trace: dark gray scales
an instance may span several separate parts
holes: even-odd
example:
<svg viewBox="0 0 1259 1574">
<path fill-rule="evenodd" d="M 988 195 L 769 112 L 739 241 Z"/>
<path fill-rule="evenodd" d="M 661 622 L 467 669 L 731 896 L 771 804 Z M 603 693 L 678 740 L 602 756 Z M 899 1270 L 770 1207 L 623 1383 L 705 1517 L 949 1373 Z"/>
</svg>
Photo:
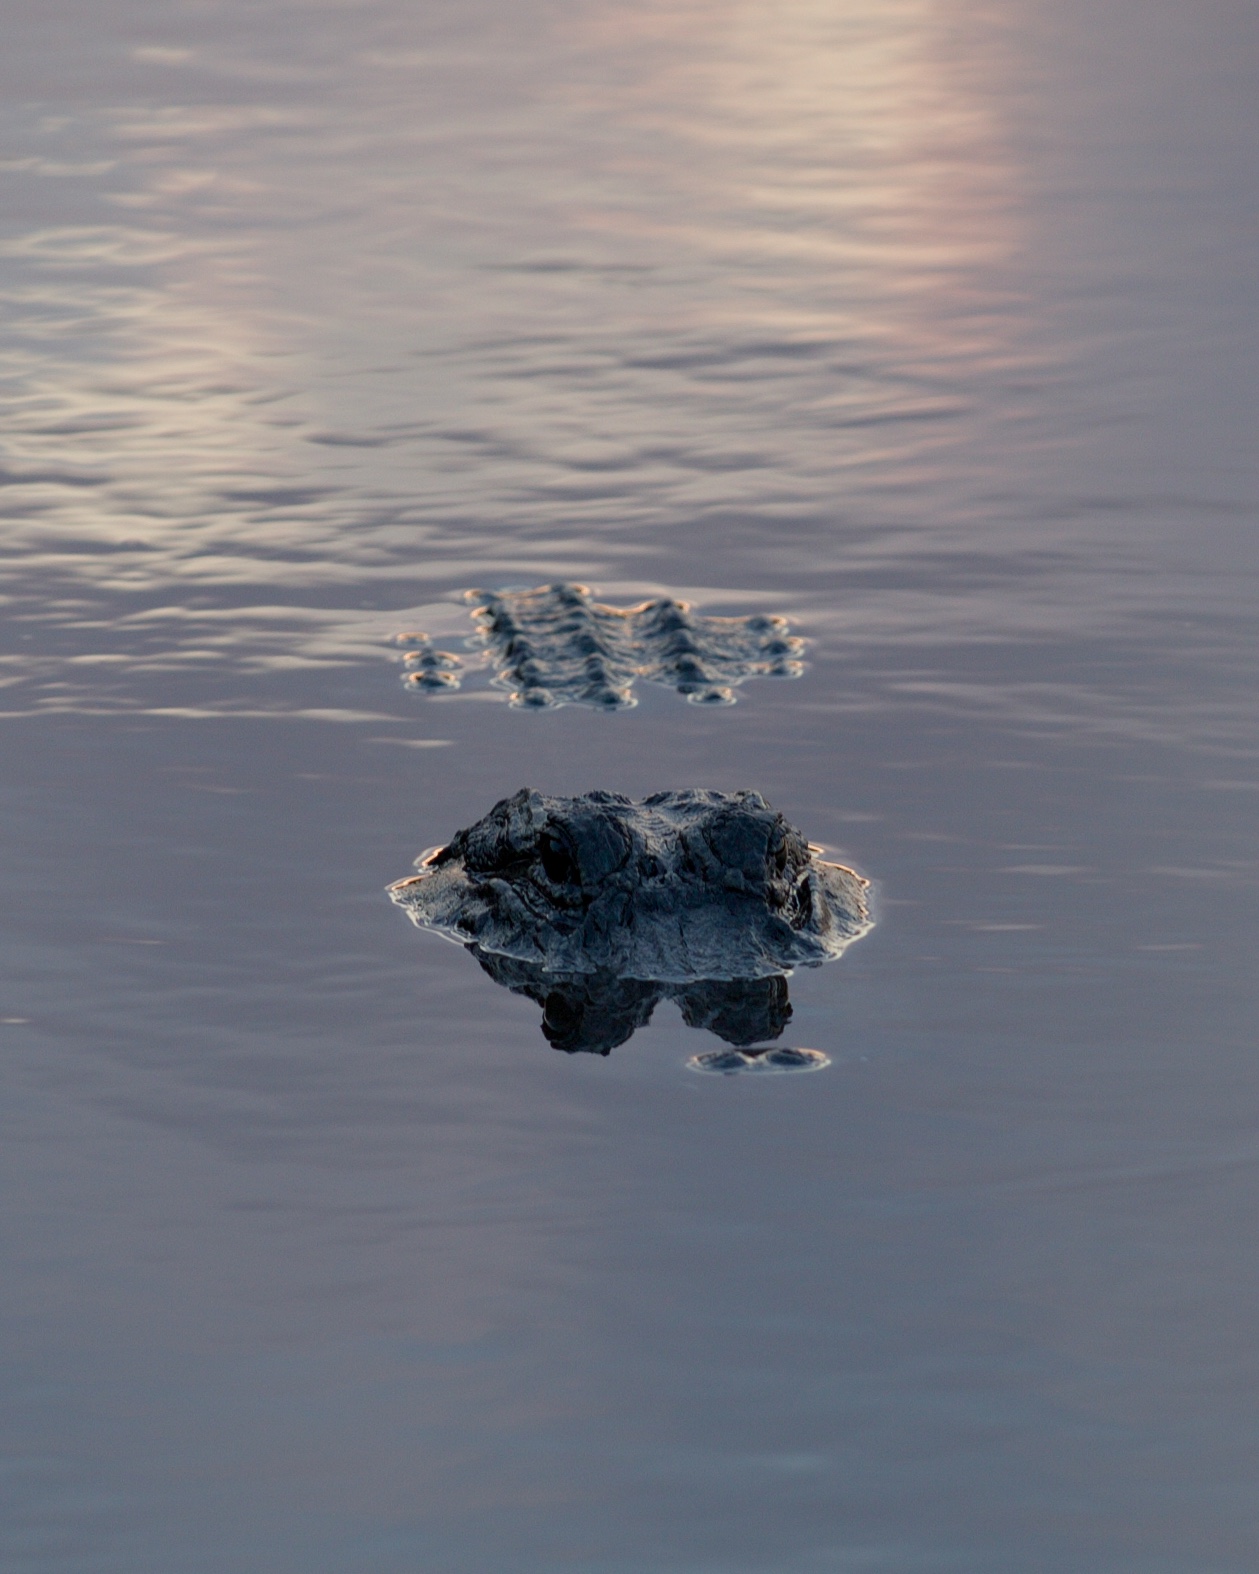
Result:
<svg viewBox="0 0 1259 1574">
<path fill-rule="evenodd" d="M 684 602 L 665 597 L 623 609 L 597 602 L 587 586 L 563 583 L 527 590 L 467 592 L 467 599 L 475 603 L 476 643 L 483 647 L 494 670 L 493 684 L 508 691 L 512 705 L 537 710 L 570 703 L 615 710 L 636 705 L 633 688 L 638 679 L 666 685 L 696 704 L 733 704 L 737 686 L 755 676 L 798 677 L 805 641 L 790 634 L 787 619 L 777 616 L 714 617 L 697 614 Z M 458 688 L 469 663 L 452 652 L 435 649 L 425 635 L 402 636 L 415 647 L 406 656 L 406 682 L 425 693 Z"/>
<path fill-rule="evenodd" d="M 391 897 L 420 925 L 473 948 L 481 959 L 502 958 L 568 981 L 597 977 L 671 986 L 761 980 L 833 959 L 870 928 L 864 880 L 848 868 L 822 860 L 799 832 L 755 792 L 729 794 L 700 790 L 659 793 L 639 802 L 608 791 L 561 799 L 522 789 L 423 861 L 418 874 L 391 886 Z M 725 1011 L 742 1012 L 728 989 L 709 999 L 695 989 L 687 990 L 684 1010 L 712 1027 Z"/>
</svg>

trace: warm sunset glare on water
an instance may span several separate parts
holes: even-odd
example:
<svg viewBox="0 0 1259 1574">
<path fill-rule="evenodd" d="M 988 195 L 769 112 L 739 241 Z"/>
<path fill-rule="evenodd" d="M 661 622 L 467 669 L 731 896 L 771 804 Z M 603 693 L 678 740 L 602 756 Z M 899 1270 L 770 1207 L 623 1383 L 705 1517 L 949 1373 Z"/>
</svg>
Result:
<svg viewBox="0 0 1259 1574">
<path fill-rule="evenodd" d="M 3 859 L 0 1568 L 30 1574 L 1248 1574 L 1254 1566 L 1256 1218 L 1257 409 L 1259 14 L 1241 0 L 1006 0 L 627 0 L 179 0 L 47 0 L 11 18 L 0 60 L 0 546 Z M 551 796 L 755 790 L 821 855 L 868 877 L 873 927 L 841 958 L 779 978 L 549 980 L 406 925 L 385 888 L 525 786 Z"/>
</svg>

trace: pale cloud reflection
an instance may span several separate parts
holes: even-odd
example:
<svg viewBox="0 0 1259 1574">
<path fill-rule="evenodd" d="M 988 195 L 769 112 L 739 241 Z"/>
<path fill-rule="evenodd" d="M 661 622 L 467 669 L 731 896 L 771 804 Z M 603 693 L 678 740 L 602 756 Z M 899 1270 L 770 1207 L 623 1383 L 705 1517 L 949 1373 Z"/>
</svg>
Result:
<svg viewBox="0 0 1259 1574">
<path fill-rule="evenodd" d="M 747 0 L 739 4 L 607 8 L 591 31 L 591 44 L 599 50 L 628 50 L 650 61 L 650 69 L 637 71 L 620 94 L 630 118 L 680 141 L 690 155 L 669 167 L 668 181 L 693 214 L 723 225 L 732 239 L 783 256 L 884 271 L 880 291 L 903 296 L 924 276 L 1008 257 L 1018 242 L 1018 171 L 1005 147 L 991 86 L 1005 73 L 999 34 L 971 14 L 965 35 L 935 0 L 836 4 L 807 0 L 779 4 Z M 597 113 L 600 101 L 590 94 L 586 106 Z"/>
<path fill-rule="evenodd" d="M 129 616 L 165 617 L 170 660 L 260 666 L 362 659 L 361 597 L 417 602 L 494 572 L 518 580 L 592 574 L 629 586 L 650 533 L 677 534 L 680 578 L 706 583 L 705 521 L 736 509 L 764 520 L 826 516 L 939 472 L 985 420 L 986 380 L 1015 356 L 990 272 L 1018 243 L 1017 178 L 978 75 L 998 69 L 996 34 L 977 28 L 962 49 L 933 0 L 854 5 L 747 0 L 730 6 L 574 4 L 471 37 L 380 6 L 363 9 L 349 44 L 343 17 L 267 53 L 164 38 L 136 46 L 129 78 L 93 117 L 32 125 L 30 157 L 9 168 L 43 218 L 0 251 L 0 284 L 13 326 L 3 340 L 8 528 L 45 619 L 103 629 L 94 598 L 124 596 L 111 636 L 127 648 Z M 286 599 L 312 616 L 267 626 L 245 614 Z M 52 182 L 41 169 L 95 160 L 96 176 Z"/>
</svg>

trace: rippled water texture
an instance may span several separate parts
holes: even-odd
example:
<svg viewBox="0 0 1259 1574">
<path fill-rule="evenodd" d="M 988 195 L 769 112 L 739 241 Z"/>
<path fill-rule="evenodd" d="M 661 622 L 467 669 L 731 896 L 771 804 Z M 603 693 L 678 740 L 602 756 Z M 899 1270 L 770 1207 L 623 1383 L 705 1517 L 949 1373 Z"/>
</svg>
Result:
<svg viewBox="0 0 1259 1574">
<path fill-rule="evenodd" d="M 592 577 L 604 592 L 658 588 L 736 603 L 772 586 L 852 658 L 889 640 L 924 657 L 908 680 L 943 704 L 1125 721 L 1202 730 L 1204 716 L 1168 717 L 1164 695 L 1112 697 L 1082 674 L 935 672 L 940 645 L 1114 636 L 1165 610 L 1159 550 L 1176 559 L 1191 518 L 1223 545 L 1178 592 L 1199 607 L 1231 563 L 1229 525 L 1248 501 L 1245 293 L 1233 260 L 1250 231 L 1242 103 L 1209 80 L 1176 79 L 1204 116 L 1160 106 L 1138 63 L 1105 84 L 1082 70 L 1091 42 L 1123 54 L 1128 18 L 1121 5 L 1086 23 L 901 2 L 890 6 L 442 7 L 211 4 L 177 22 L 146 6 L 44 9 L 10 65 L 10 104 L 40 85 L 34 104 L 9 108 L 4 230 L 6 591 L 38 632 L 11 667 L 10 708 L 149 708 L 159 687 L 195 708 L 225 709 L 232 675 L 337 665 L 366 656 L 377 608 L 424 604 L 470 582 Z M 1148 49 L 1147 72 L 1231 72 L 1226 10 L 1178 69 L 1179 32 L 1170 7 Z"/>
<path fill-rule="evenodd" d="M 1259 17 L 1246 0 L 724 0 L 188 0 L 41 0 L 8 16 L 0 62 L 0 667 L 3 977 L 0 987 L 0 1565 L 16 1574 L 851 1574 L 1250 1574 L 1258 1538 L 1255 808 L 1259 806 L 1255 420 L 1259 325 Z M 527 782 L 549 795 L 755 789 L 837 859 L 870 874 L 877 927 L 841 961 L 754 993 L 564 996 L 410 931 L 384 892 L 410 859 Z M 468 662 L 466 592 L 576 584 L 613 609 L 672 603 L 808 644 L 795 682 L 745 681 L 736 705 L 692 704 L 610 660 L 590 704 L 510 705 L 530 684 L 401 685 L 400 630 Z M 629 1026 L 612 1055 L 555 1053 L 590 1035 L 603 1044 Z"/>
</svg>

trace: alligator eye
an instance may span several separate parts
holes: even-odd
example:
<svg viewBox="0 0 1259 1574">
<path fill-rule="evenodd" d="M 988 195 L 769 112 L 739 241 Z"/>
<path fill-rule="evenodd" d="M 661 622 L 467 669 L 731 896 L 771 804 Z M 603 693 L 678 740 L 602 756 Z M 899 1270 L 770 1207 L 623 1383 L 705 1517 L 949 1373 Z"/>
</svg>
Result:
<svg viewBox="0 0 1259 1574">
<path fill-rule="evenodd" d="M 556 885 L 580 884 L 580 872 L 569 850 L 557 837 L 547 833 L 541 837 L 539 848 L 540 861 L 548 879 Z"/>
</svg>

